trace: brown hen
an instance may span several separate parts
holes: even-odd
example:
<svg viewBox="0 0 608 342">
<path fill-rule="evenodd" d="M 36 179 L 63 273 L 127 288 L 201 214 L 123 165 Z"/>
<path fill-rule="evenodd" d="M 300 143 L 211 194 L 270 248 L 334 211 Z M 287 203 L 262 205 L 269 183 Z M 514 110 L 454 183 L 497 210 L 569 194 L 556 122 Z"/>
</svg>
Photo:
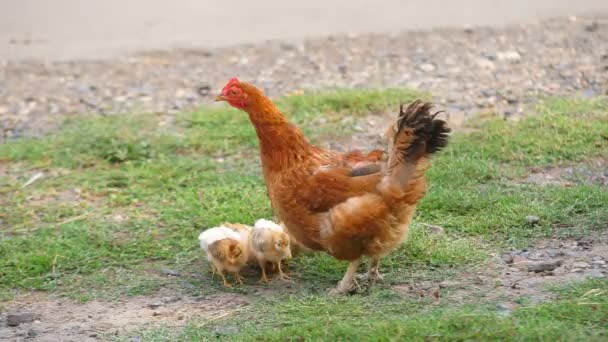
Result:
<svg viewBox="0 0 608 342">
<path fill-rule="evenodd" d="M 425 195 L 426 189 L 425 171 L 429 168 L 431 155 L 447 145 L 449 129 L 444 121 L 438 119 L 430 112 L 431 104 L 417 100 L 400 110 L 397 119 L 386 131 L 387 157 L 382 159 L 382 151 L 373 151 L 366 155 L 358 151 L 343 153 L 323 149 L 311 144 L 297 127 L 289 122 L 281 112 L 263 92 L 252 85 L 232 78 L 215 100 L 225 101 L 234 107 L 246 111 L 258 135 L 262 167 L 269 195 L 275 215 L 283 222 L 291 236 L 309 249 L 325 251 L 337 259 L 350 261 L 349 267 L 334 292 L 347 293 L 355 287 L 355 273 L 364 256 L 371 258 L 367 278 L 372 281 L 381 278 L 378 270 L 379 260 L 400 245 L 405 238 L 418 201 Z"/>
</svg>

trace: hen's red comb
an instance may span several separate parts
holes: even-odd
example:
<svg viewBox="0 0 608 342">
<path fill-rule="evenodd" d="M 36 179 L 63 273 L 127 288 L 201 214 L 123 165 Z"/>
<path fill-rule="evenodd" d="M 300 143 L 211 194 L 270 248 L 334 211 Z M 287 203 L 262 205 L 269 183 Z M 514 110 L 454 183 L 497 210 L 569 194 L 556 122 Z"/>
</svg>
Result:
<svg viewBox="0 0 608 342">
<path fill-rule="evenodd" d="M 224 87 L 222 91 L 226 91 L 232 86 L 240 83 L 240 82 L 237 77 L 232 77 Z"/>
</svg>

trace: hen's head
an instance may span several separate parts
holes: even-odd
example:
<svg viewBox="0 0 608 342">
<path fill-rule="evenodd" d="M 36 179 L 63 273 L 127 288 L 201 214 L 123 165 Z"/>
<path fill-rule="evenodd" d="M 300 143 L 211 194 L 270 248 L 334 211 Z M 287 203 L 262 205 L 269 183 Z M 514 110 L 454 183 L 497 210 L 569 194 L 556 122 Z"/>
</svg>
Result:
<svg viewBox="0 0 608 342">
<path fill-rule="evenodd" d="M 249 104 L 250 100 L 250 89 L 248 89 L 252 87 L 245 83 L 241 82 L 236 78 L 231 78 L 228 82 L 223 88 L 221 94 L 216 97 L 215 101 L 224 101 L 234 107 L 238 109 L 242 109 L 246 108 Z"/>
</svg>

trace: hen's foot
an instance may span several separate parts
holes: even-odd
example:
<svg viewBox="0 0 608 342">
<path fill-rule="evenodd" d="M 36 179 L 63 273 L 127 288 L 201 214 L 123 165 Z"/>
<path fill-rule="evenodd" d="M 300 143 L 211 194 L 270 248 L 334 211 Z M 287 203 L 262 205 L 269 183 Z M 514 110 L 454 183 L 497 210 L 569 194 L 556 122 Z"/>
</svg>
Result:
<svg viewBox="0 0 608 342">
<path fill-rule="evenodd" d="M 329 294 L 332 295 L 343 295 L 352 293 L 357 290 L 361 289 L 359 285 L 355 279 L 354 278 L 351 282 L 347 282 L 341 281 L 338 283 L 337 287 L 331 290 L 330 290 Z"/>
<path fill-rule="evenodd" d="M 358 276 L 359 279 L 370 283 L 374 283 L 378 281 L 382 281 L 384 280 L 384 276 L 377 270 L 379 269 L 374 269 L 376 270 L 371 270 L 364 274 Z"/>
</svg>

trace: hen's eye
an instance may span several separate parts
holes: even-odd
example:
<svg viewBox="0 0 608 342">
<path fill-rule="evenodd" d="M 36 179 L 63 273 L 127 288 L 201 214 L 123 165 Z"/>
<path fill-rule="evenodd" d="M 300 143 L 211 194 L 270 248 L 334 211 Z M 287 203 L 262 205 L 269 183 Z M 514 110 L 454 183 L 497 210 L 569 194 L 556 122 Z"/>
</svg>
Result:
<svg viewBox="0 0 608 342">
<path fill-rule="evenodd" d="M 231 93 L 232 95 L 236 95 L 237 94 L 236 90 L 232 90 Z"/>
</svg>

